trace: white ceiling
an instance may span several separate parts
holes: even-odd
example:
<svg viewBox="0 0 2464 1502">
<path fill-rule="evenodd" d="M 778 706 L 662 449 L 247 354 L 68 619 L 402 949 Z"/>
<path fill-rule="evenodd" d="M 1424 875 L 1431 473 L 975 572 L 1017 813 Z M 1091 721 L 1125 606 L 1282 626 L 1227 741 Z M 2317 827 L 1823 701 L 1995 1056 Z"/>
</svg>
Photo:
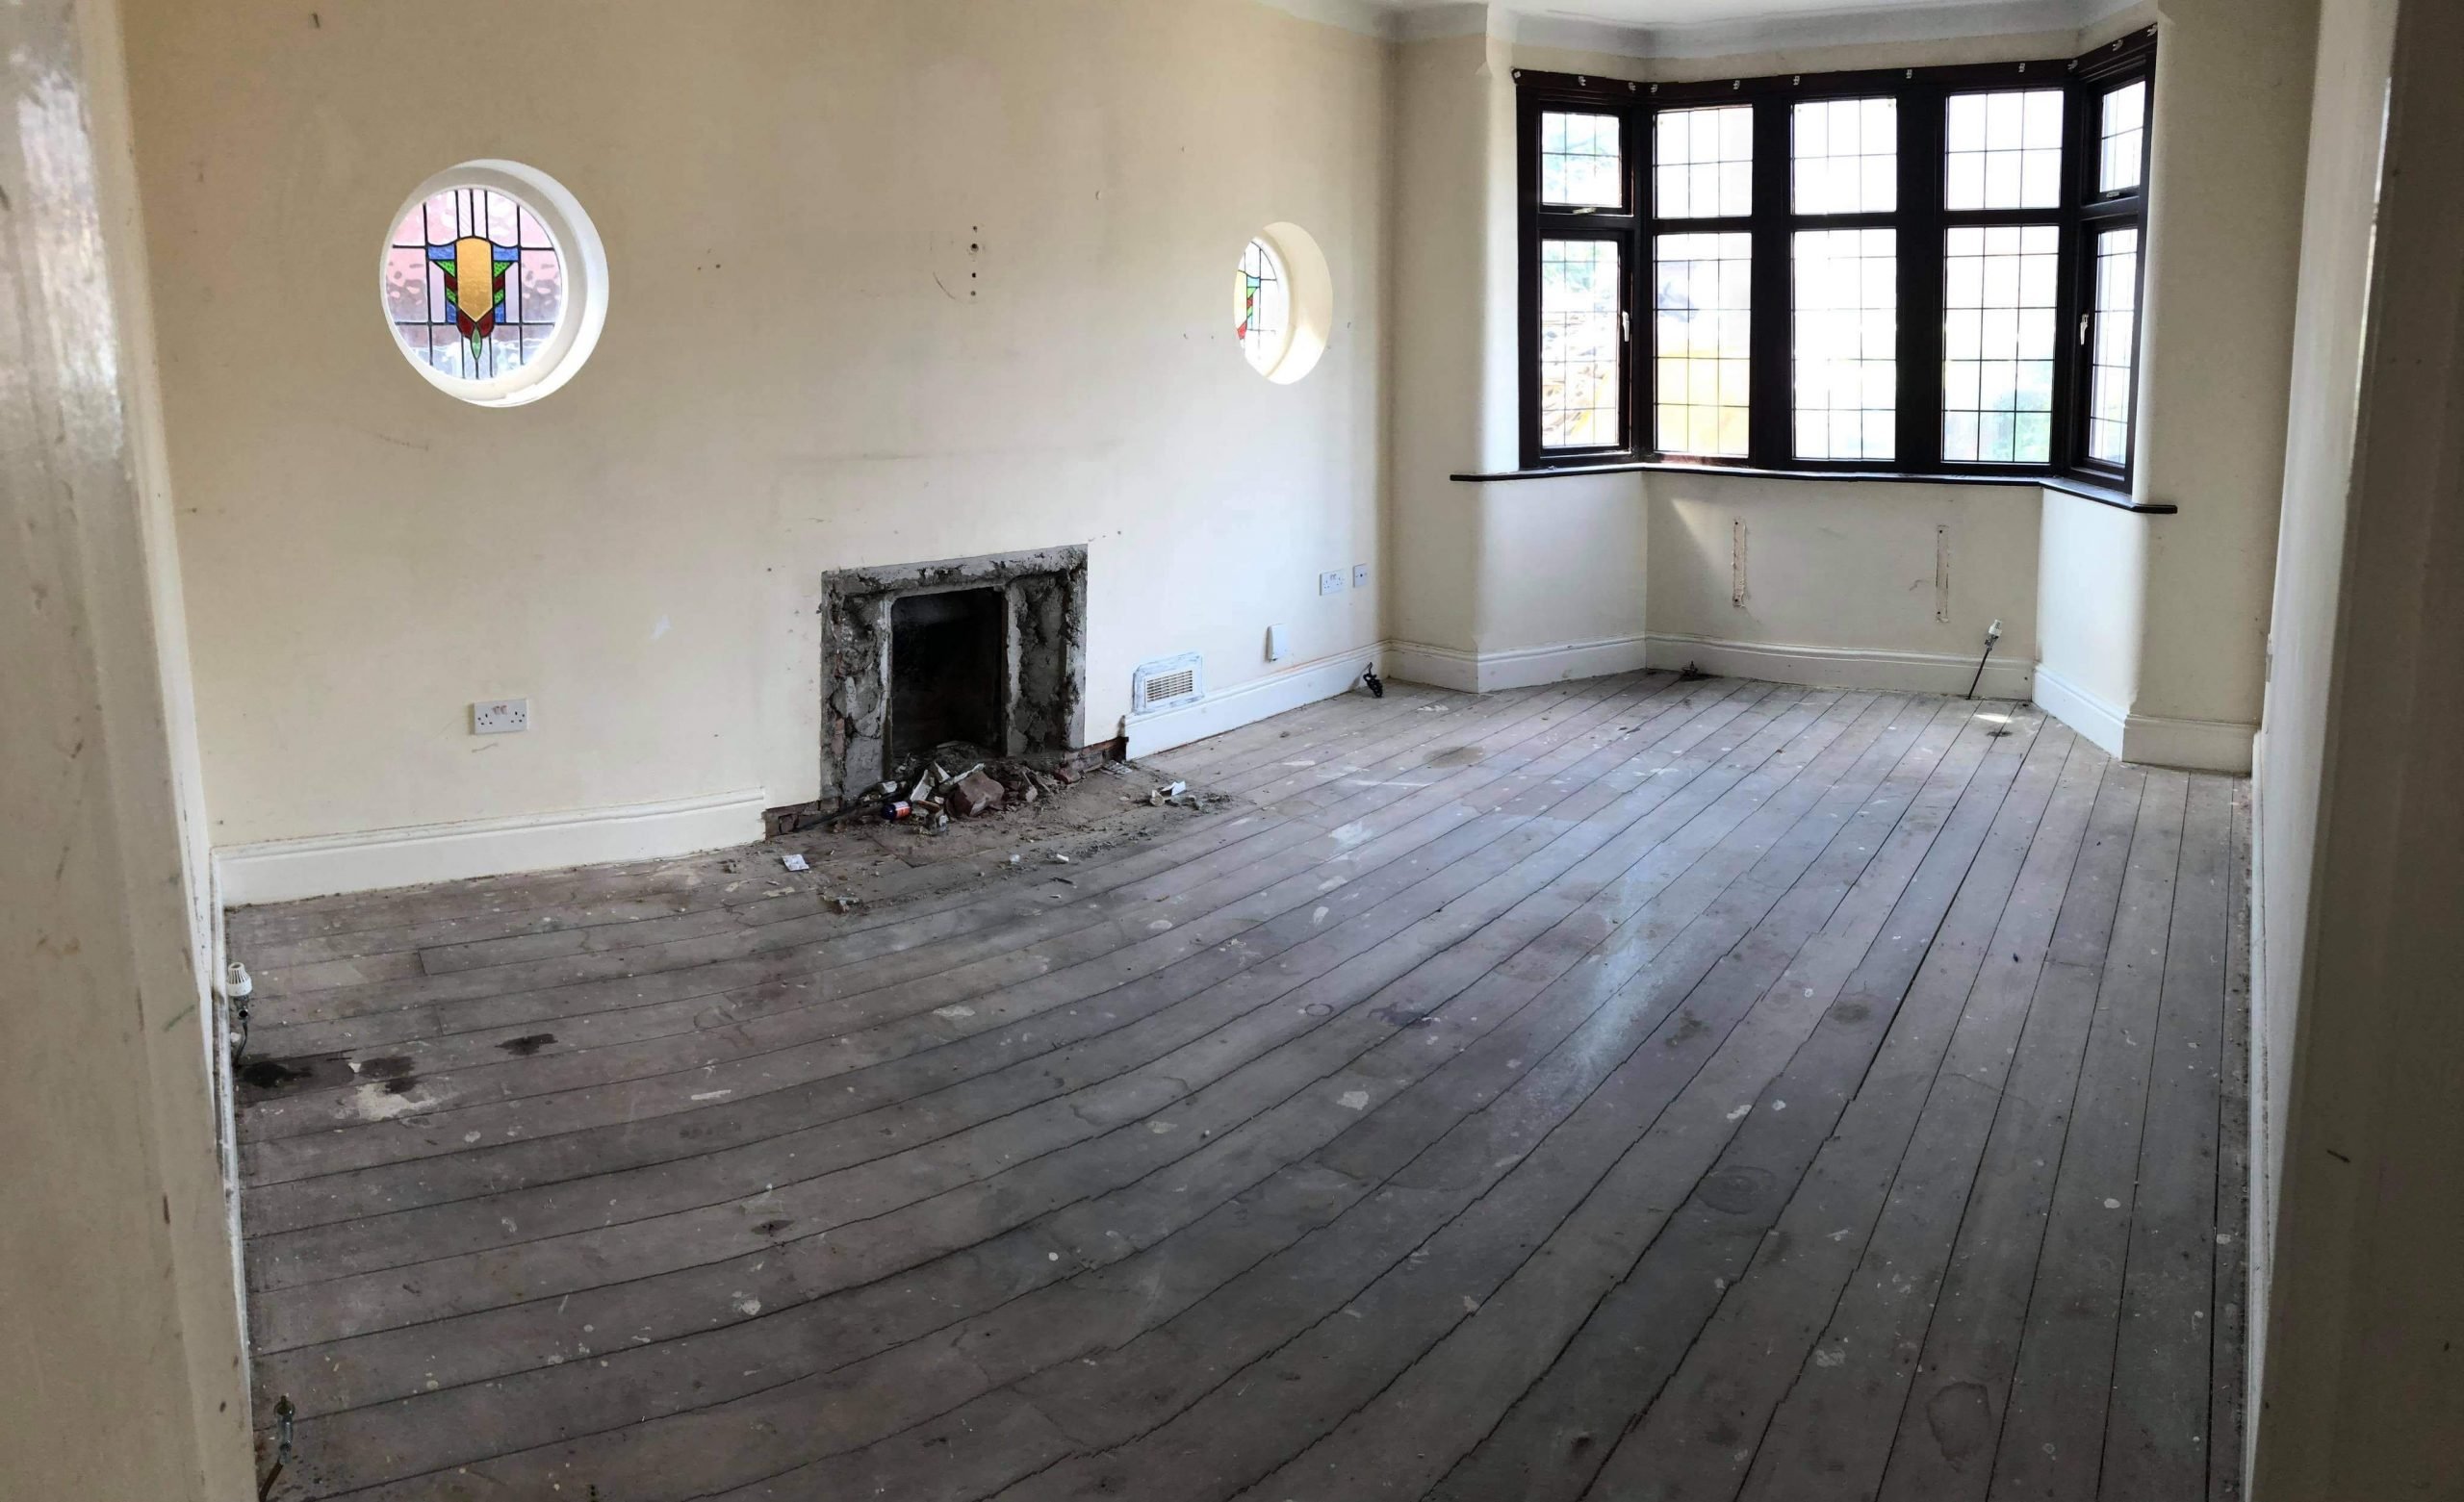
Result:
<svg viewBox="0 0 2464 1502">
<path fill-rule="evenodd" d="M 1973 0 L 1514 0 L 1506 8 L 1523 13 L 1649 29 L 1714 23 L 1735 23 L 1856 13 L 1974 9 Z M 1435 11 L 1454 7 L 1460 0 L 1375 0 L 1385 9 L 1398 12 Z M 2008 0 L 2015 7 L 2024 6 L 2024 0 Z"/>
<path fill-rule="evenodd" d="M 2078 30 L 2131 4 L 2136 0 L 1266 0 L 1270 4 L 1334 23 L 1408 36 L 1453 35 L 1508 25 L 1526 40 L 1649 56 L 1708 56 L 1778 48 Z"/>
</svg>

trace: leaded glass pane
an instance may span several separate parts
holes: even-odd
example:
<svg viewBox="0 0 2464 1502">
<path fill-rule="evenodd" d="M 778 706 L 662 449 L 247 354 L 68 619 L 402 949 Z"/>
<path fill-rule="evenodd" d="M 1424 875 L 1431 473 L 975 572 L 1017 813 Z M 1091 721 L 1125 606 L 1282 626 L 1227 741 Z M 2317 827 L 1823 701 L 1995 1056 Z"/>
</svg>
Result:
<svg viewBox="0 0 2464 1502">
<path fill-rule="evenodd" d="M 1898 260 L 1895 229 L 1799 231 L 1794 238 L 1794 454 L 1800 458 L 1880 460 L 1895 457 L 1895 374 Z"/>
<path fill-rule="evenodd" d="M 1655 214 L 1661 219 L 1747 216 L 1752 213 L 1753 113 L 1751 105 L 1662 111 L 1655 118 Z"/>
<path fill-rule="evenodd" d="M 1945 256 L 1943 414 L 1943 459 L 1952 462 L 2043 464 L 2050 460 L 2059 230 L 2053 225 L 1955 227 L 1947 231 Z"/>
<path fill-rule="evenodd" d="M 544 225 L 520 200 L 500 190 L 468 186 L 437 192 L 403 217 L 387 245 L 383 288 L 386 308 L 398 341 L 414 360 L 450 377 L 477 381 L 505 375 L 542 358 L 564 309 L 562 254 Z"/>
<path fill-rule="evenodd" d="M 2104 231 L 2097 236 L 2092 344 L 2088 446 L 2090 458 L 2118 466 L 2128 463 L 2130 446 L 2132 378 L 2136 348 L 2137 267 L 2139 233 L 2135 226 Z"/>
<path fill-rule="evenodd" d="M 1952 95 L 1947 102 L 1944 203 L 1949 210 L 2057 207 L 2060 201 L 2064 94 L 2059 89 Z"/>
<path fill-rule="evenodd" d="M 1585 239 L 1542 241 L 1540 262 L 1539 412 L 1542 446 L 1549 448 L 1609 447 L 1619 444 L 1622 398 L 1622 272 L 1618 242 Z"/>
<path fill-rule="evenodd" d="M 1795 212 L 1806 215 L 1893 212 L 1897 206 L 1897 163 L 1898 122 L 1896 99 L 1887 97 L 1801 102 L 1792 111 L 1792 201 Z"/>
<path fill-rule="evenodd" d="M 2099 192 L 2115 192 L 2139 187 L 2142 176 L 2145 130 L 2146 82 L 2142 80 L 2105 93 L 2101 101 L 2098 180 Z"/>
<path fill-rule="evenodd" d="M 1278 256 L 1261 240 L 1249 241 L 1236 272 L 1235 294 L 1236 338 L 1247 361 L 1262 373 L 1271 375 L 1289 347 L 1291 331 L 1289 279 Z"/>
<path fill-rule="evenodd" d="M 1655 395 L 1656 446 L 1663 452 L 1741 458 L 1748 452 L 1751 318 L 1751 235 L 1744 233 L 1659 235 L 1655 244 Z"/>
<path fill-rule="evenodd" d="M 1612 115 L 1544 112 L 1541 117 L 1541 200 L 1553 206 L 1621 208 L 1625 205 L 1621 118 Z"/>
</svg>

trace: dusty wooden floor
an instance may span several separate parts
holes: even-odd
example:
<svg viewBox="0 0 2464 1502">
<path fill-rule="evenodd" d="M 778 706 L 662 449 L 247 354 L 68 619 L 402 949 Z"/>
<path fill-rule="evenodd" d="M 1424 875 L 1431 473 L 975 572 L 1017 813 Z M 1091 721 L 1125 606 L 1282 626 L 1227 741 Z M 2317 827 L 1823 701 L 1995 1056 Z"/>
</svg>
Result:
<svg viewBox="0 0 2464 1502">
<path fill-rule="evenodd" d="M 296 1069 L 244 1107 L 245 1223 L 260 1418 L 286 1393 L 300 1413 L 287 1497 L 1257 1499 L 2188 1498 L 2228 1496 L 2239 1428 L 2246 787 L 2234 779 L 2121 767 L 2029 707 L 1648 675 L 1469 698 L 1412 687 L 1314 706 L 1159 760 L 1235 802 L 1060 865 L 1047 854 L 834 913 L 810 891 L 715 876 L 715 862 L 492 882 L 235 913 L 234 943 L 264 982 L 253 1056 Z"/>
</svg>

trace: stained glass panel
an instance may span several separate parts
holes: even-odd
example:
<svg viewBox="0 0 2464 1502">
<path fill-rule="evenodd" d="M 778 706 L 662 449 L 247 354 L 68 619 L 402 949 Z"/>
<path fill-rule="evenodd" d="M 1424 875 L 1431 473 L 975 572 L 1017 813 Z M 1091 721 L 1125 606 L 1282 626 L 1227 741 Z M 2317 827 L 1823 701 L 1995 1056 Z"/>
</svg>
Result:
<svg viewBox="0 0 2464 1502">
<path fill-rule="evenodd" d="M 437 192 L 405 216 L 393 233 L 385 260 L 384 297 L 398 341 L 413 359 L 456 379 L 488 381 L 542 359 L 565 306 L 562 254 L 542 220 L 511 195 L 496 189 L 467 187 Z"/>
<path fill-rule="evenodd" d="M 1235 278 L 1235 335 L 1249 364 L 1262 373 L 1271 375 L 1289 346 L 1290 329 L 1289 283 L 1278 257 L 1263 241 L 1253 240 L 1245 247 Z"/>
</svg>

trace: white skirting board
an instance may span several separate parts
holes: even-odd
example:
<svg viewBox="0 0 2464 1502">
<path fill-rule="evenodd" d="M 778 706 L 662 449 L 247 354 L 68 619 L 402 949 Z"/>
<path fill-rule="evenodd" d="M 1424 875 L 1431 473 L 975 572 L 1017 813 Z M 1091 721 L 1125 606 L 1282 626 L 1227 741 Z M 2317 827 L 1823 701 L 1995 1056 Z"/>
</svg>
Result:
<svg viewBox="0 0 2464 1502">
<path fill-rule="evenodd" d="M 589 864 L 663 858 L 757 842 L 763 838 L 767 793 L 756 790 L 633 805 L 269 842 L 215 850 L 214 874 L 220 904 L 243 905 Z"/>
<path fill-rule="evenodd" d="M 2105 751 L 2118 757 L 2123 752 L 2127 713 L 2040 663 L 2036 675 L 2033 702 Z"/>
<path fill-rule="evenodd" d="M 1689 664 L 1714 675 L 1814 686 L 1958 695 L 1966 694 L 1977 670 L 1976 656 L 1885 649 L 1855 649 L 1733 641 L 1688 635 L 1656 633 L 1650 637 L 1650 666 L 1680 669 Z M 1988 661 L 1976 693 L 1982 698 L 2028 699 L 2037 669 L 2028 661 L 1996 657 Z"/>
<path fill-rule="evenodd" d="M 1386 645 L 1390 675 L 1401 680 L 1462 691 L 1482 693 L 1635 671 L 1646 665 L 1646 638 L 1636 636 L 1476 654 L 1422 643 L 1396 641 Z"/>
<path fill-rule="evenodd" d="M 2249 774 L 2253 764 L 2253 741 L 2257 726 L 2248 724 L 2131 715 L 2125 721 L 2123 756 L 2126 761 L 2165 767 L 2235 774 Z"/>
<path fill-rule="evenodd" d="M 2252 751 L 2257 726 L 2245 724 L 2140 715 L 2123 710 L 2049 669 L 2038 667 L 2033 701 L 2106 751 L 2131 763 L 2246 775 L 2253 766 Z"/>
<path fill-rule="evenodd" d="M 1356 683 L 1366 669 L 1382 664 L 1385 654 L 1375 643 L 1245 681 L 1190 703 L 1122 720 L 1128 756 L 1134 759 L 1216 735 L 1280 713 L 1340 695 Z"/>
</svg>

